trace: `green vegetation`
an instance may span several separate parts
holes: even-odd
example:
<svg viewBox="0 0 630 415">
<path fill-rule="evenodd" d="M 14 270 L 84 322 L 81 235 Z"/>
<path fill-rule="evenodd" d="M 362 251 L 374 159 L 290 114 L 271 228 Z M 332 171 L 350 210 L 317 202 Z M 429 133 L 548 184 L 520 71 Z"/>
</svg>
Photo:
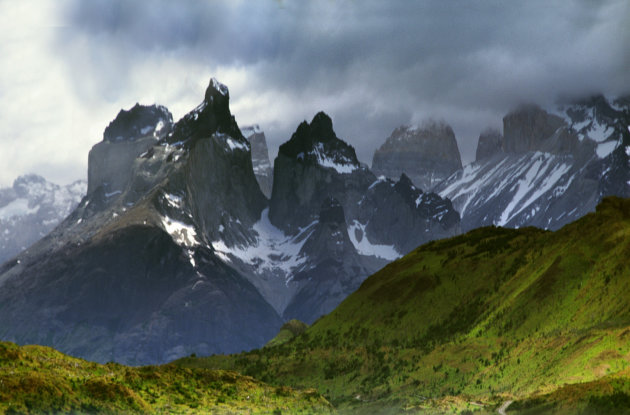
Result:
<svg viewBox="0 0 630 415">
<path fill-rule="evenodd" d="M 302 334 L 284 343 L 239 355 L 181 359 L 178 366 L 234 370 L 275 385 L 288 385 L 299 388 L 314 387 L 342 411 L 379 412 L 392 408 L 413 412 L 492 413 L 506 400 L 516 400 L 507 413 L 515 413 L 548 403 L 554 408 L 562 408 L 563 391 L 580 391 L 581 385 L 595 385 L 603 379 L 614 379 L 614 387 L 601 388 L 569 409 L 605 408 L 609 402 L 626 403 L 630 360 L 630 200 L 606 198 L 595 212 L 556 232 L 548 232 L 532 228 L 513 230 L 489 227 L 473 231 L 461 236 L 424 245 L 370 277 L 332 313 L 322 318 Z"/>
<path fill-rule="evenodd" d="M 281 328 L 278 334 L 273 339 L 269 341 L 265 347 L 269 347 L 278 346 L 287 342 L 297 336 L 303 333 L 308 327 L 308 325 L 300 320 L 292 319 L 284 324 Z"/>
<path fill-rule="evenodd" d="M 239 355 L 184 358 L 169 365 L 132 368 L 114 364 L 101 365 L 71 358 L 48 348 L 0 343 L 0 413 L 314 413 L 334 411 L 328 401 L 343 413 L 414 413 L 491 414 L 509 400 L 507 414 L 630 414 L 630 200 L 607 197 L 594 213 L 554 233 L 531 228 L 513 230 L 490 227 L 476 230 L 465 235 L 425 245 L 368 278 L 360 288 L 331 313 L 308 328 L 302 322 L 290 321 L 266 347 Z"/>
<path fill-rule="evenodd" d="M 185 368 L 171 365 L 132 368 L 112 363 L 102 365 L 69 357 L 47 347 L 35 346 L 20 347 L 12 343 L 0 342 L 0 414 L 43 413 L 69 413 L 128 414 L 139 413 L 190 414 L 194 413 L 231 414 L 329 413 L 332 409 L 329 403 L 313 389 L 297 391 L 287 387 L 270 386 L 246 376 L 228 371 Z"/>
</svg>

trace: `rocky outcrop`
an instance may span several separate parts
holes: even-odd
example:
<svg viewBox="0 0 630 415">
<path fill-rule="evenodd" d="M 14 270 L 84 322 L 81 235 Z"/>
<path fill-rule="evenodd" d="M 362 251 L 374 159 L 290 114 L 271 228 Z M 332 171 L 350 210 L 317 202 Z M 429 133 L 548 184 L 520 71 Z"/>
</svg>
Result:
<svg viewBox="0 0 630 415">
<path fill-rule="evenodd" d="M 375 151 L 372 163 L 372 171 L 377 175 L 381 175 L 396 180 L 404 173 L 411 179 L 414 184 L 425 191 L 431 189 L 440 182 L 462 167 L 460 155 L 454 133 L 451 127 L 444 122 L 428 121 L 422 126 L 418 127 L 403 126 L 395 129 L 383 145 Z"/>
<path fill-rule="evenodd" d="M 351 231 L 359 244 L 363 242 L 362 246 L 370 247 L 377 252 L 391 246 L 398 252 L 406 254 L 421 244 L 430 240 L 453 236 L 460 232 L 460 218 L 449 200 L 441 197 L 434 193 L 426 193 L 416 187 L 406 175 L 402 174 L 397 182 L 384 178 L 378 180 L 370 186 L 361 202 L 363 208 L 360 215 L 353 224 Z"/>
<path fill-rule="evenodd" d="M 476 152 L 476 162 L 481 160 L 503 152 L 503 138 L 502 134 L 498 131 L 494 129 L 487 129 L 481 133 L 478 140 L 478 144 Z"/>
<path fill-rule="evenodd" d="M 88 160 L 88 193 L 92 193 L 99 187 L 103 187 L 104 192 L 110 194 L 124 190 L 132 176 L 133 161 L 140 155 L 150 150 L 158 140 L 166 136 L 171 130 L 173 125 L 172 116 L 164 106 L 142 106 L 137 104 L 128 111 L 122 109 L 115 119 L 106 128 L 103 135 L 103 141 L 94 146 L 89 153 Z"/>
<path fill-rule="evenodd" d="M 277 158 L 274 163 L 274 182 L 269 215 L 271 222 L 288 233 L 294 233 L 317 219 L 322 201 L 329 196 L 339 201 L 348 215 L 352 217 L 356 216 L 357 204 L 366 189 L 376 178 L 373 174 L 359 163 L 354 148 L 337 137 L 332 127 L 332 120 L 325 113 L 321 112 L 315 115 L 310 124 L 305 121 L 301 123 L 288 141 L 280 146 Z"/>
<path fill-rule="evenodd" d="M 0 189 L 0 263 L 4 262 L 46 235 L 66 217 L 78 204 L 86 193 L 86 184 L 84 180 L 77 181 L 65 186 L 61 186 L 50 182 L 38 175 L 29 174 L 17 178 L 14 182 L 12 187 Z"/>
<path fill-rule="evenodd" d="M 273 170 L 270 162 L 265 135 L 258 125 L 251 126 L 241 127 L 241 131 L 245 137 L 249 142 L 251 146 L 252 163 L 255 175 L 258 182 L 263 193 L 269 199 L 271 196 L 273 181 Z"/>
<path fill-rule="evenodd" d="M 566 124 L 561 117 L 549 113 L 536 105 L 524 105 L 506 115 L 503 119 L 503 148 L 506 153 L 513 153 L 518 154 L 527 152 L 540 150 L 546 140 L 553 136 L 561 127 L 566 127 Z"/>
<path fill-rule="evenodd" d="M 363 258 L 359 255 L 348 234 L 348 230 L 343 207 L 340 202 L 329 196 L 322 201 L 317 223 L 302 248 L 301 253 L 309 257 L 308 265 L 294 275 L 294 280 L 300 283 L 300 287 L 284 311 L 284 319 L 300 319 L 310 324 L 318 317 L 330 312 L 348 295 L 357 289 L 363 280 L 372 273 L 375 264 L 384 265 L 384 261 L 380 261 L 370 258 Z"/>
<path fill-rule="evenodd" d="M 104 129 L 103 140 L 109 142 L 134 141 L 139 138 L 153 135 L 157 139 L 167 134 L 171 131 L 173 123 L 172 115 L 166 107 L 157 105 L 146 106 L 137 104 L 129 110 L 121 110 L 115 119 Z"/>
</svg>

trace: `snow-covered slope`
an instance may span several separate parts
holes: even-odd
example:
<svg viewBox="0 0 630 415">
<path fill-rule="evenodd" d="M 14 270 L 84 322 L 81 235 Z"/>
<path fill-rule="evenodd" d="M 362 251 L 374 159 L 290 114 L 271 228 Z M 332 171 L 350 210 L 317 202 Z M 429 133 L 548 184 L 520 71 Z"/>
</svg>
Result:
<svg viewBox="0 0 630 415">
<path fill-rule="evenodd" d="M 60 186 L 47 181 L 43 177 L 35 175 L 25 175 L 17 178 L 14 182 L 12 187 L 0 189 L 0 264 L 14 256 L 47 234 L 69 214 L 75 208 L 86 193 L 87 182 L 80 180 L 65 186 Z"/>
<path fill-rule="evenodd" d="M 630 196 L 630 182 L 627 149 L 630 120 L 629 107 L 622 102 L 612 105 L 601 96 L 563 107 L 553 116 L 538 108 L 526 107 L 509 114 L 504 120 L 505 127 L 502 147 L 513 151 L 500 152 L 464 167 L 436 187 L 435 191 L 445 198 L 450 198 L 462 217 L 463 230 L 490 225 L 513 227 L 529 226 L 556 229 L 592 211 L 604 195 Z"/>
</svg>

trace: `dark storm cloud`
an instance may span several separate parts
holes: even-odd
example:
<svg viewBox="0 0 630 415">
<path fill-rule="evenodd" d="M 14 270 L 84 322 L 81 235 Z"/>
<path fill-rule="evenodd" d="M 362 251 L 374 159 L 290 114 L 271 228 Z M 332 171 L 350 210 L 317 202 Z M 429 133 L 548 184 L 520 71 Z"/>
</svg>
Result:
<svg viewBox="0 0 630 415">
<path fill-rule="evenodd" d="M 598 92 L 615 95 L 630 91 L 630 1 L 592 1 L 585 0 L 509 2 L 501 1 L 312 1 L 159 1 L 76 1 L 68 11 L 69 28 L 58 41 L 60 52 L 73 62 L 77 87 L 115 99 L 117 91 L 131 87 L 129 75 L 136 64 L 151 55 L 214 67 L 246 68 L 250 94 L 276 93 L 302 103 L 310 101 L 333 108 L 336 128 L 357 147 L 362 160 L 369 161 L 373 150 L 399 123 L 417 121 L 429 116 L 443 118 L 454 126 L 465 159 L 471 160 L 478 133 L 489 124 L 499 125 L 502 114 L 521 101 L 536 101 L 546 106 L 559 97 Z M 272 147 L 287 139 L 291 132 L 286 123 L 269 133 Z M 286 107 L 286 117 L 307 117 Z M 78 47 L 76 38 L 85 39 L 89 46 Z M 273 123 L 261 108 L 261 120 Z M 84 66 L 75 65 L 82 56 Z M 324 108 L 311 108 L 312 114 Z"/>
</svg>

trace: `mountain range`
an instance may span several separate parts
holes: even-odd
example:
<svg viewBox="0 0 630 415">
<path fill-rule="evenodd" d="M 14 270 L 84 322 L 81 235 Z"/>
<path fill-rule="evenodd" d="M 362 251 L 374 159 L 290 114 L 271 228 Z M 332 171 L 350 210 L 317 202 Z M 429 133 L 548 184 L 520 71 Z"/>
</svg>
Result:
<svg viewBox="0 0 630 415">
<path fill-rule="evenodd" d="M 78 204 L 85 194 L 87 185 L 85 181 L 79 180 L 65 186 L 60 186 L 48 181 L 40 176 L 31 174 L 18 177 L 13 183 L 12 187 L 0 189 L 0 263 L 3 263 L 43 237 L 71 213 Z"/>
<path fill-rule="evenodd" d="M 335 134 L 332 119 L 322 111 L 300 125 L 280 148 L 271 170 L 264 134 L 258 126 L 240 128 L 230 111 L 228 88 L 212 78 L 200 105 L 176 122 L 163 105 L 137 105 L 118 114 L 89 153 L 87 193 L 73 210 L 71 200 L 85 191 L 85 183 L 62 188 L 35 176 L 22 177 L 1 193 L 4 215 L 15 222 L 29 215 L 68 209 L 69 215 L 51 232 L 0 267 L 0 338 L 6 342 L 47 344 L 67 353 L 99 362 L 115 361 L 135 365 L 178 361 L 164 366 L 137 369 L 83 362 L 44 348 L 0 344 L 0 386 L 0 412 L 49 410 L 142 412 L 171 409 L 220 411 L 277 409 L 328 412 L 334 407 L 346 412 L 488 413 L 624 413 L 630 406 L 628 286 L 630 157 L 630 100 L 609 101 L 600 96 L 573 102 L 554 112 L 524 104 L 504 116 L 502 132 L 490 129 L 481 133 L 475 163 L 462 167 L 453 130 L 444 122 L 427 122 L 420 127 L 399 127 L 376 152 L 372 170 L 358 161 L 354 148 Z"/>
<path fill-rule="evenodd" d="M 298 318 L 310 323 L 334 308 L 370 274 L 423 242 L 460 233 L 459 216 L 449 201 L 433 193 L 424 193 L 403 176 L 397 181 L 380 179 L 358 162 L 354 149 L 335 135 L 330 118 L 324 112 L 299 125 L 292 137 L 282 146 L 275 161 L 271 199 L 264 197 L 254 172 L 250 145 L 230 113 L 228 88 L 212 78 L 201 104 L 174 124 L 166 107 L 137 105 L 122 112 L 106 127 L 103 138 L 89 153 L 87 194 L 74 211 L 52 232 L 0 268 L 0 339 L 54 346 L 64 352 L 102 362 L 113 360 L 133 364 L 164 362 L 192 353 L 205 354 L 233 352 L 261 346 L 274 336 L 285 319 Z"/>
<path fill-rule="evenodd" d="M 461 226 L 464 231 L 490 225 L 509 227 L 535 226 L 546 229 L 558 229 L 592 211 L 604 196 L 630 197 L 630 99 L 622 97 L 611 101 L 600 95 L 567 103 L 550 112 L 535 105 L 524 105 L 508 113 L 503 119 L 503 133 L 489 128 L 479 136 L 476 161 L 462 168 L 453 129 L 443 122 L 430 121 L 419 127 L 400 126 L 374 154 L 372 168 L 389 177 L 403 173 L 411 178 L 414 184 L 450 200 L 461 217 Z"/>
<path fill-rule="evenodd" d="M 103 138 L 89 153 L 87 195 L 57 229 L 0 267 L 0 337 L 10 341 L 50 345 L 64 352 L 102 362 L 113 360 L 133 364 L 166 362 L 189 354 L 231 353 L 262 346 L 277 333 L 285 320 L 298 319 L 310 324 L 333 309 L 360 286 L 365 278 L 423 243 L 460 234 L 464 230 L 487 225 L 518 227 L 532 225 L 553 230 L 592 210 L 604 195 L 628 196 L 629 104 L 621 99 L 611 104 L 601 96 L 565 107 L 562 117 L 532 105 L 520 107 L 504 117 L 504 132 L 488 131 L 480 136 L 479 161 L 462 168 L 453 130 L 443 122 L 428 122 L 420 128 L 399 127 L 375 154 L 375 170 L 400 177 L 378 176 L 357 159 L 354 148 L 336 135 L 330 116 L 322 112 L 301 123 L 279 150 L 271 173 L 264 134 L 257 125 L 240 129 L 230 111 L 228 88 L 212 78 L 200 105 L 175 123 L 166 107 L 138 105 L 120 112 L 104 131 Z M 432 159 L 435 165 L 412 164 L 401 153 Z M 413 180 L 433 187 L 428 192 L 415 185 Z"/>
</svg>

